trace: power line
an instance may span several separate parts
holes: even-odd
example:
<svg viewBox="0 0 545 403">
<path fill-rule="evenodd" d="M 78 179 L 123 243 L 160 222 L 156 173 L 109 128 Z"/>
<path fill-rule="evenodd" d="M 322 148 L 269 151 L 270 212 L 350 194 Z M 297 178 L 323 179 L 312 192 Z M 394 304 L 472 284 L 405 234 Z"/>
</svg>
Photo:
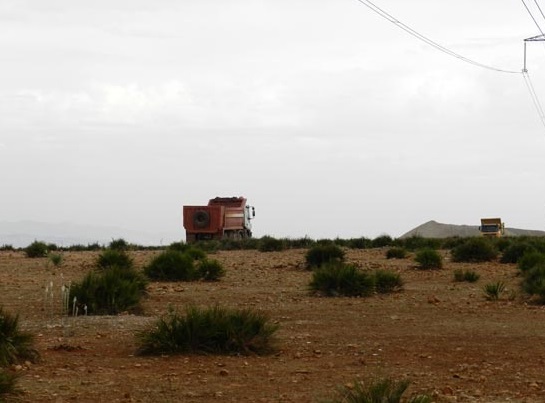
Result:
<svg viewBox="0 0 545 403">
<path fill-rule="evenodd" d="M 545 114 L 542 107 L 529 75 L 527 71 L 524 71 L 523 74 L 524 79 L 527 87 L 530 93 L 532 100 L 540 118 L 541 122 L 545 128 Z"/>
<path fill-rule="evenodd" d="M 543 18 L 545 19 L 545 15 L 538 3 L 537 0 L 534 0 L 535 3 Z"/>
<path fill-rule="evenodd" d="M 545 35 L 543 31 L 538 23 L 536 19 L 527 5 L 525 1 L 526 0 L 521 0 L 524 6 L 532 19 L 540 32 L 541 32 L 541 35 Z M 541 12 L 541 9 L 535 0 L 536 4 L 540 10 Z M 543 16 L 543 13 L 542 14 Z"/>
<path fill-rule="evenodd" d="M 422 41 L 440 51 L 465 62 L 479 67 L 498 72 L 515 74 L 519 74 L 521 71 L 506 70 L 483 64 L 465 57 L 445 47 L 423 35 L 406 25 L 390 14 L 380 8 L 370 1 L 368 0 L 356 0 L 390 22 L 414 37 Z"/>
</svg>

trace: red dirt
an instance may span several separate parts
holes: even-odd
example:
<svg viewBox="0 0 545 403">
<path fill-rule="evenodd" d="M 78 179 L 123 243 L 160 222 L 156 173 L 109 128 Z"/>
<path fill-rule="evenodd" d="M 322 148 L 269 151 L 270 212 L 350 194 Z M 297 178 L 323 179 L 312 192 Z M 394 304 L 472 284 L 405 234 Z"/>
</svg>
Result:
<svg viewBox="0 0 545 403">
<path fill-rule="evenodd" d="M 304 250 L 264 253 L 253 251 L 220 252 L 213 256 L 224 264 L 228 274 L 218 283 L 151 283 L 143 305 L 144 315 L 60 317 L 60 287 L 63 282 L 78 281 L 92 268 L 96 252 L 65 253 L 63 267 L 54 269 L 45 259 L 29 259 L 19 252 L 0 252 L 0 303 L 10 312 L 20 314 L 21 327 L 36 334 L 36 346 L 41 355 L 41 362 L 23 364 L 16 369 L 23 375 L 18 382 L 23 392 L 17 400 L 24 402 L 275 402 L 316 402 L 332 395 L 336 387 L 353 381 L 387 377 L 412 380 L 409 393 L 430 393 L 437 402 L 469 401 L 482 402 L 545 402 L 545 308 L 524 301 L 519 292 L 519 279 L 514 265 L 451 263 L 445 251 L 445 268 L 437 271 L 416 271 L 413 259 L 386 260 L 384 250 L 347 250 L 348 260 L 363 268 L 387 268 L 399 272 L 406 283 L 403 292 L 364 298 L 328 298 L 312 296 L 307 289 L 312 273 L 304 269 Z M 280 326 L 277 336 L 278 353 L 270 356 L 210 356 L 188 355 L 161 357 L 134 356 L 138 345 L 134 335 L 167 311 L 169 305 L 182 309 L 187 304 L 205 306 L 216 304 L 230 307 L 251 307 L 266 312 Z M 499 302 L 486 301 L 482 289 L 485 283 L 503 280 L 509 289 Z M 482 276 L 477 283 L 454 283 L 452 271 L 456 268 L 472 268 Z M 141 268 L 156 252 L 132 252 L 137 267 Z M 54 306 L 45 300 L 45 287 L 52 281 L 55 287 Z"/>
</svg>

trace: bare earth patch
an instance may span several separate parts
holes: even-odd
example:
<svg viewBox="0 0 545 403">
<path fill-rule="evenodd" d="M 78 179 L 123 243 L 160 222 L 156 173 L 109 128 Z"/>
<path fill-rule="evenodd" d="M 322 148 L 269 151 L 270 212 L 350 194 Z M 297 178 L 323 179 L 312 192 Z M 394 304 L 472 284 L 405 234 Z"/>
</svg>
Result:
<svg viewBox="0 0 545 403">
<path fill-rule="evenodd" d="M 312 402 L 331 395 L 335 387 L 355 380 L 387 377 L 412 380 L 409 392 L 430 393 L 437 402 L 467 401 L 484 402 L 545 402 L 545 308 L 525 303 L 519 295 L 519 279 L 514 265 L 451 263 L 445 251 L 445 267 L 438 271 L 421 271 L 414 269 L 414 259 L 386 260 L 384 250 L 347 251 L 348 260 L 363 268 L 384 268 L 398 271 L 406 283 L 404 291 L 394 294 L 364 298 L 323 298 L 310 295 L 307 288 L 312 273 L 304 269 L 304 249 L 282 252 L 235 251 L 218 253 L 213 256 L 224 264 L 228 274 L 218 283 L 150 283 L 142 315 L 60 317 L 60 285 L 69 281 L 79 281 L 92 268 L 96 252 L 66 253 L 62 268 L 52 268 L 45 259 L 29 259 L 19 252 L 0 252 L 0 303 L 10 312 L 19 313 L 22 328 L 33 332 L 42 360 L 35 364 L 27 363 L 17 368 L 23 375 L 18 383 L 24 392 L 17 400 L 27 402 Z M 206 306 L 216 304 L 231 307 L 251 307 L 266 312 L 280 327 L 276 339 L 278 353 L 268 356 L 179 356 L 143 357 L 135 355 L 138 344 L 135 334 L 150 325 L 171 306 L 181 308 L 188 304 Z M 484 299 L 483 285 L 498 280 L 505 281 L 508 290 L 499 302 L 491 302 Z M 482 276 L 477 283 L 454 283 L 453 271 L 458 268 L 475 270 Z M 139 269 L 159 252 L 131 252 Z M 56 292 L 52 303 L 46 298 L 45 289 L 52 281 Z"/>
</svg>

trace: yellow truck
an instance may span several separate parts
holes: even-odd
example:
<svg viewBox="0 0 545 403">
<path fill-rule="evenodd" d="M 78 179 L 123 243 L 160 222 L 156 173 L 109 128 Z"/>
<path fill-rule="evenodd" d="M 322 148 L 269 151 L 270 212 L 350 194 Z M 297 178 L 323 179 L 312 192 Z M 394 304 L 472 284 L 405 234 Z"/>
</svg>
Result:
<svg viewBox="0 0 545 403">
<path fill-rule="evenodd" d="M 480 231 L 482 236 L 489 237 L 500 237 L 504 235 L 504 224 L 500 218 L 481 218 L 481 225 L 478 230 Z"/>
</svg>

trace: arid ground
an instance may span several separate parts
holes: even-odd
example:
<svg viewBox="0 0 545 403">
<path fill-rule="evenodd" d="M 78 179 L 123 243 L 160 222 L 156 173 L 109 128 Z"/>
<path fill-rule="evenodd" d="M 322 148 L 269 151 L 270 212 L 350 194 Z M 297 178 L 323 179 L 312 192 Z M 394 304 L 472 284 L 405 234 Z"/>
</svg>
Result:
<svg viewBox="0 0 545 403">
<path fill-rule="evenodd" d="M 219 252 L 213 256 L 223 263 L 228 273 L 220 282 L 150 283 L 141 315 L 61 317 L 61 284 L 80 280 L 92 267 L 97 254 L 92 252 L 65 253 L 63 266 L 55 268 L 45 259 L 29 259 L 21 252 L 0 252 L 0 302 L 6 310 L 19 314 L 22 328 L 35 334 L 41 360 L 36 363 L 24 363 L 16 368 L 21 374 L 19 402 L 317 402 L 332 395 L 338 385 L 349 385 L 355 381 L 381 378 L 410 379 L 409 393 L 428 393 L 438 402 L 468 401 L 485 402 L 545 402 L 545 311 L 543 307 L 526 302 L 520 290 L 516 266 L 497 263 L 477 264 L 452 263 L 444 250 L 445 264 L 443 270 L 425 271 L 416 269 L 414 259 L 386 260 L 384 249 L 347 250 L 348 261 L 364 269 L 386 268 L 399 272 L 405 282 L 404 291 L 392 294 L 362 298 L 328 298 L 309 295 L 308 286 L 312 273 L 304 269 L 305 249 L 280 252 L 237 251 Z M 138 346 L 136 334 L 148 326 L 171 306 L 182 309 L 186 304 L 249 307 L 264 311 L 280 326 L 276 336 L 277 353 L 269 356 L 210 356 L 194 355 L 143 357 L 135 354 Z M 483 285 L 499 280 L 507 283 L 507 290 L 498 302 L 485 300 Z M 458 268 L 475 270 L 482 276 L 477 283 L 455 283 L 452 272 Z M 143 267 L 159 251 L 130 252 L 138 268 Z M 46 298 L 45 288 L 52 283 L 55 295 Z"/>
</svg>

